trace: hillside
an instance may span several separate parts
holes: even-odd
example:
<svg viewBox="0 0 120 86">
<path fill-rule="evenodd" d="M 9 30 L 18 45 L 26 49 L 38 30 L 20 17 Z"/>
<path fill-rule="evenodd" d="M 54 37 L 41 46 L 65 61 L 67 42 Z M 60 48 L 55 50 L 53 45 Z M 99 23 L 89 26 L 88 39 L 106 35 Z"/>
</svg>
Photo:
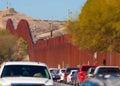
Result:
<svg viewBox="0 0 120 86">
<path fill-rule="evenodd" d="M 33 18 L 21 13 L 17 12 L 15 9 L 11 8 L 9 9 L 5 9 L 7 10 L 0 11 L 0 28 L 1 28 L 5 29 L 6 25 L 6 21 L 10 18 L 13 20 L 14 26 L 16 29 L 17 25 L 21 19 L 26 19 L 28 22 L 30 26 L 31 33 L 34 40 L 34 42 L 35 42 L 40 39 L 45 39 L 50 37 L 50 33 L 51 29 L 53 32 L 52 36 L 54 37 L 55 36 L 59 36 L 65 33 L 64 30 L 65 28 L 64 27 L 65 21 L 59 21 L 55 20 L 57 21 L 53 20 L 55 21 L 51 20 L 42 20 Z"/>
</svg>

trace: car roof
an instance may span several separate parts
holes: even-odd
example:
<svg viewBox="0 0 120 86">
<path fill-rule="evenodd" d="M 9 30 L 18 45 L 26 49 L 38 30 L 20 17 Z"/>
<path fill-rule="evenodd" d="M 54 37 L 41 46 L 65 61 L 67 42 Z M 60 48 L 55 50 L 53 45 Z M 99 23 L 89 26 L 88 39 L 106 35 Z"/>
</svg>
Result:
<svg viewBox="0 0 120 86">
<path fill-rule="evenodd" d="M 58 70 L 62 71 L 66 71 L 66 69 L 64 68 L 62 68 Z"/>
<path fill-rule="evenodd" d="M 66 68 L 60 68 L 60 70 L 66 70 Z"/>
<path fill-rule="evenodd" d="M 98 68 L 120 68 L 117 66 L 97 66 L 99 67 L 95 67 Z"/>
<path fill-rule="evenodd" d="M 80 66 L 97 66 L 99 65 L 93 64 L 83 64 Z"/>
<path fill-rule="evenodd" d="M 25 61 L 8 61 L 10 62 L 5 62 L 2 64 L 7 65 L 34 65 L 39 66 L 37 65 L 42 66 L 48 66 L 46 64 L 41 62 L 37 62 Z"/>
<path fill-rule="evenodd" d="M 71 70 L 71 72 L 77 71 L 79 70 Z"/>
<path fill-rule="evenodd" d="M 59 68 L 49 68 L 49 70 L 59 70 Z"/>
</svg>

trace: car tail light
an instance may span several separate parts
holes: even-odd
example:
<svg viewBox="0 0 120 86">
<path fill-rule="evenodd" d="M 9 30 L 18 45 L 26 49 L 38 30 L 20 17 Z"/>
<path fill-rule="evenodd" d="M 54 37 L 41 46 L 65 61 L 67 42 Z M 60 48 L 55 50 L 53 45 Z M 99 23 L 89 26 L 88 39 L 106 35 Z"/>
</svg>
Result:
<svg viewBox="0 0 120 86">
<path fill-rule="evenodd" d="M 85 73 L 84 72 L 80 72 L 80 81 L 84 81 L 85 77 Z"/>
<path fill-rule="evenodd" d="M 64 78 L 66 79 L 69 74 L 68 72 L 64 74 Z"/>
</svg>

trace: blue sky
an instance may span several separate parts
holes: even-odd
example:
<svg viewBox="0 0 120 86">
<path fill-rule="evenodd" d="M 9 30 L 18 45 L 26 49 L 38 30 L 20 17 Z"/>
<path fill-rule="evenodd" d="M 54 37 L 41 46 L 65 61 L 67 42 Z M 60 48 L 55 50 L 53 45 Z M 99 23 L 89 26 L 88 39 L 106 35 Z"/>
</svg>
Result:
<svg viewBox="0 0 120 86">
<path fill-rule="evenodd" d="M 0 0 L 0 10 L 2 10 L 6 9 L 7 5 L 7 1 L 8 2 L 8 6 L 9 8 L 13 8 L 17 11 L 21 13 L 25 14 L 31 17 L 44 20 L 66 20 L 68 17 L 68 11 L 69 9 L 72 13 L 72 17 L 76 17 L 79 14 L 81 9 L 84 5 L 86 1 L 87 0 Z"/>
</svg>

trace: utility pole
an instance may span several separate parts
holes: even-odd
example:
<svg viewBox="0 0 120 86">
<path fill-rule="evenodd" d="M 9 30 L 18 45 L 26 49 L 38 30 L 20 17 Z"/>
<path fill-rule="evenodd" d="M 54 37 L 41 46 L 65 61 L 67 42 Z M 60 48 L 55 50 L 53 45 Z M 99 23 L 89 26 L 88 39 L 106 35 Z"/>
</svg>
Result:
<svg viewBox="0 0 120 86">
<path fill-rule="evenodd" d="M 49 22 L 50 28 L 50 36 L 52 39 L 53 33 L 53 25 L 52 21 Z"/>
<path fill-rule="evenodd" d="M 68 20 L 71 20 L 72 18 L 72 12 L 69 8 L 68 10 Z"/>
<path fill-rule="evenodd" d="M 11 7 L 11 3 L 7 0 L 6 5 L 6 9 L 12 8 Z"/>
<path fill-rule="evenodd" d="M 8 9 L 8 0 L 6 4 L 7 6 L 6 8 Z"/>
</svg>

